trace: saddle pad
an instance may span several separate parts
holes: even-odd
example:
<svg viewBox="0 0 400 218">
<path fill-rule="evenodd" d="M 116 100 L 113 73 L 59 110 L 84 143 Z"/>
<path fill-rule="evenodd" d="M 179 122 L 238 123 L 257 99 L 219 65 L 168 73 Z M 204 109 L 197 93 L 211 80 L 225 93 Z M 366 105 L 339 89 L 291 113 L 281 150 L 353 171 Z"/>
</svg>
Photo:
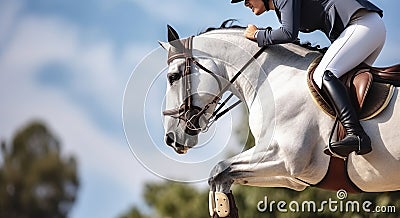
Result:
<svg viewBox="0 0 400 218">
<path fill-rule="evenodd" d="M 357 111 L 361 120 L 366 120 L 374 118 L 386 108 L 392 98 L 394 91 L 394 85 L 372 81 L 372 76 L 369 72 L 370 68 L 365 68 L 363 69 L 356 69 L 351 71 L 344 76 L 340 78 L 348 88 L 354 105 L 358 109 Z M 315 69 L 322 57 L 318 57 L 309 65 L 308 72 L 307 83 L 311 94 L 314 101 L 324 112 L 333 118 L 335 117 L 335 112 L 331 106 L 321 93 L 318 87 L 313 80 L 313 74 Z M 363 80 L 370 81 L 362 85 L 358 82 Z M 357 80 L 359 79 L 354 80 L 355 77 L 362 77 L 365 79 Z"/>
</svg>

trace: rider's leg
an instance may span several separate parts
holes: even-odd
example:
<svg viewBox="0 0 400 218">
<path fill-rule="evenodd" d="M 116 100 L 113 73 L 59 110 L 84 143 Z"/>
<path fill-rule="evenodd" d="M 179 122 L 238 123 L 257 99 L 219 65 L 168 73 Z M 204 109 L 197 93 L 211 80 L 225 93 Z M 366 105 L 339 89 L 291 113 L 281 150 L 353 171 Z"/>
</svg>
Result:
<svg viewBox="0 0 400 218">
<path fill-rule="evenodd" d="M 348 26 L 335 41 L 331 44 L 315 71 L 313 79 L 321 89 L 323 75 L 326 70 L 330 70 L 336 77 L 340 77 L 361 63 L 365 62 L 370 65 L 372 65 L 382 49 L 386 38 L 386 31 L 384 23 L 377 13 L 361 11 L 352 16 L 354 17 Z M 363 15 L 361 17 L 357 16 L 359 14 Z"/>
<path fill-rule="evenodd" d="M 338 78 L 329 71 L 326 71 L 323 77 L 322 85 L 322 89 L 327 93 L 329 98 L 335 109 L 337 115 L 340 121 L 346 130 L 346 134 L 345 138 L 340 141 L 332 143 L 329 150 L 327 147 L 324 151 L 327 154 L 331 154 L 330 150 L 331 151 L 343 157 L 347 157 L 351 152 L 355 151 L 359 154 L 365 154 L 371 152 L 371 143 L 370 139 L 361 126 L 356 112 L 351 102 L 345 86 L 343 84 Z"/>
<path fill-rule="evenodd" d="M 338 114 L 339 119 L 346 129 L 347 136 L 344 140 L 334 143 L 332 147 L 333 152 L 345 157 L 355 150 L 358 154 L 365 154 L 371 151 L 371 147 L 369 138 L 365 133 L 360 124 L 354 109 L 349 100 L 348 94 L 342 83 L 337 79 L 349 71 L 362 62 L 366 62 L 371 65 L 378 55 L 382 48 L 386 37 L 386 30 L 383 22 L 377 13 L 364 11 L 360 11 L 354 15 L 350 25 L 345 29 L 337 40 L 333 42 L 318 66 L 314 75 L 314 80 L 320 88 L 326 90 Z"/>
</svg>

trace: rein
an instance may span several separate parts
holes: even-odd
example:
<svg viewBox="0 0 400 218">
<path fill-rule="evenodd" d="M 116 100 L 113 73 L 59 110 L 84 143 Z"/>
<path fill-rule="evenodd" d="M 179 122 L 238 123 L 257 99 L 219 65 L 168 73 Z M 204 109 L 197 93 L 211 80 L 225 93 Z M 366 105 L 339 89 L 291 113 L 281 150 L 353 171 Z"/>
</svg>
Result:
<svg viewBox="0 0 400 218">
<path fill-rule="evenodd" d="M 250 64 L 254 61 L 265 51 L 266 47 L 267 46 L 263 46 L 255 53 L 251 59 L 247 61 L 245 65 L 239 70 L 229 82 L 229 84 L 222 89 L 219 93 L 219 94 L 215 96 L 213 100 L 208 104 L 217 103 L 218 99 L 220 99 L 225 91 L 227 91 L 229 88 L 237 79 Z M 216 117 L 213 120 L 214 123 L 217 120 L 225 114 L 241 103 L 241 100 L 239 100 L 223 111 L 219 113 L 218 113 L 226 104 L 233 96 L 233 93 L 231 93 L 226 100 L 224 100 L 219 107 L 214 112 L 212 117 Z"/>
<path fill-rule="evenodd" d="M 182 77 L 185 78 L 184 86 L 187 96 L 182 105 L 178 108 L 163 111 L 163 116 L 170 116 L 182 120 L 186 123 L 186 132 L 191 135 L 196 135 L 201 131 L 206 132 L 213 123 L 241 103 L 241 99 L 237 101 L 223 111 L 220 111 L 234 95 L 232 93 L 215 109 L 204 128 L 200 128 L 198 121 L 201 115 L 205 114 L 212 104 L 217 104 L 221 100 L 223 95 L 237 79 L 249 65 L 257 59 L 265 50 L 266 46 L 261 47 L 234 76 L 225 87 L 221 88 L 222 86 L 221 82 L 214 72 L 213 72 L 202 65 L 193 57 L 192 50 L 192 45 L 193 36 L 182 40 L 181 39 L 179 46 L 181 51 L 171 50 L 169 51 L 167 63 L 169 64 L 174 60 L 178 58 L 185 58 L 185 70 Z M 191 88 L 191 82 L 188 76 L 193 73 L 191 71 L 192 64 L 193 64 L 214 77 L 218 83 L 220 90 L 218 94 L 214 96 L 214 98 L 201 109 L 201 108 L 192 104 Z"/>
</svg>

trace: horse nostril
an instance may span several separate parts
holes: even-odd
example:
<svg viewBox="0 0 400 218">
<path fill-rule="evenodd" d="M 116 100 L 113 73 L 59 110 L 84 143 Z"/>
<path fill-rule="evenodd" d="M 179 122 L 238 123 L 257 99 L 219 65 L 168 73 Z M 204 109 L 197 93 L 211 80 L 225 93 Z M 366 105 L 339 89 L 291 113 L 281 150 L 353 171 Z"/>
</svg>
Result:
<svg viewBox="0 0 400 218">
<path fill-rule="evenodd" d="M 175 143 L 175 138 L 173 133 L 167 133 L 165 139 L 166 144 L 170 146 L 173 146 L 174 141 Z"/>
<path fill-rule="evenodd" d="M 187 152 L 188 148 L 181 144 L 175 141 L 175 134 L 173 133 L 167 133 L 165 137 L 165 141 L 167 145 L 171 147 L 179 154 L 185 154 Z"/>
</svg>

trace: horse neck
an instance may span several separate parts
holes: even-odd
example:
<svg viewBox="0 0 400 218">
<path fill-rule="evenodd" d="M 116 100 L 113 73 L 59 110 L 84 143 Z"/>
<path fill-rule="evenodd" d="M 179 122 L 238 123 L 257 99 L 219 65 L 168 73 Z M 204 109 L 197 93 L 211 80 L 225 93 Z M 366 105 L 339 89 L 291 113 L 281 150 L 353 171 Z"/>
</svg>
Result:
<svg viewBox="0 0 400 218">
<path fill-rule="evenodd" d="M 269 46 L 257 60 L 254 60 L 238 78 L 229 90 L 246 102 L 246 104 L 250 107 L 260 87 L 264 84 L 267 79 L 272 85 L 274 80 L 290 79 L 292 76 L 300 71 L 306 72 L 309 65 L 319 54 L 308 50 L 299 46 L 291 44 L 282 45 Z M 194 48 L 213 58 L 218 68 L 217 74 L 227 80 L 231 80 L 246 63 L 251 60 L 254 54 L 260 49 L 255 42 L 248 40 L 243 37 L 243 31 L 233 30 L 218 30 L 195 37 L 194 43 Z"/>
</svg>

